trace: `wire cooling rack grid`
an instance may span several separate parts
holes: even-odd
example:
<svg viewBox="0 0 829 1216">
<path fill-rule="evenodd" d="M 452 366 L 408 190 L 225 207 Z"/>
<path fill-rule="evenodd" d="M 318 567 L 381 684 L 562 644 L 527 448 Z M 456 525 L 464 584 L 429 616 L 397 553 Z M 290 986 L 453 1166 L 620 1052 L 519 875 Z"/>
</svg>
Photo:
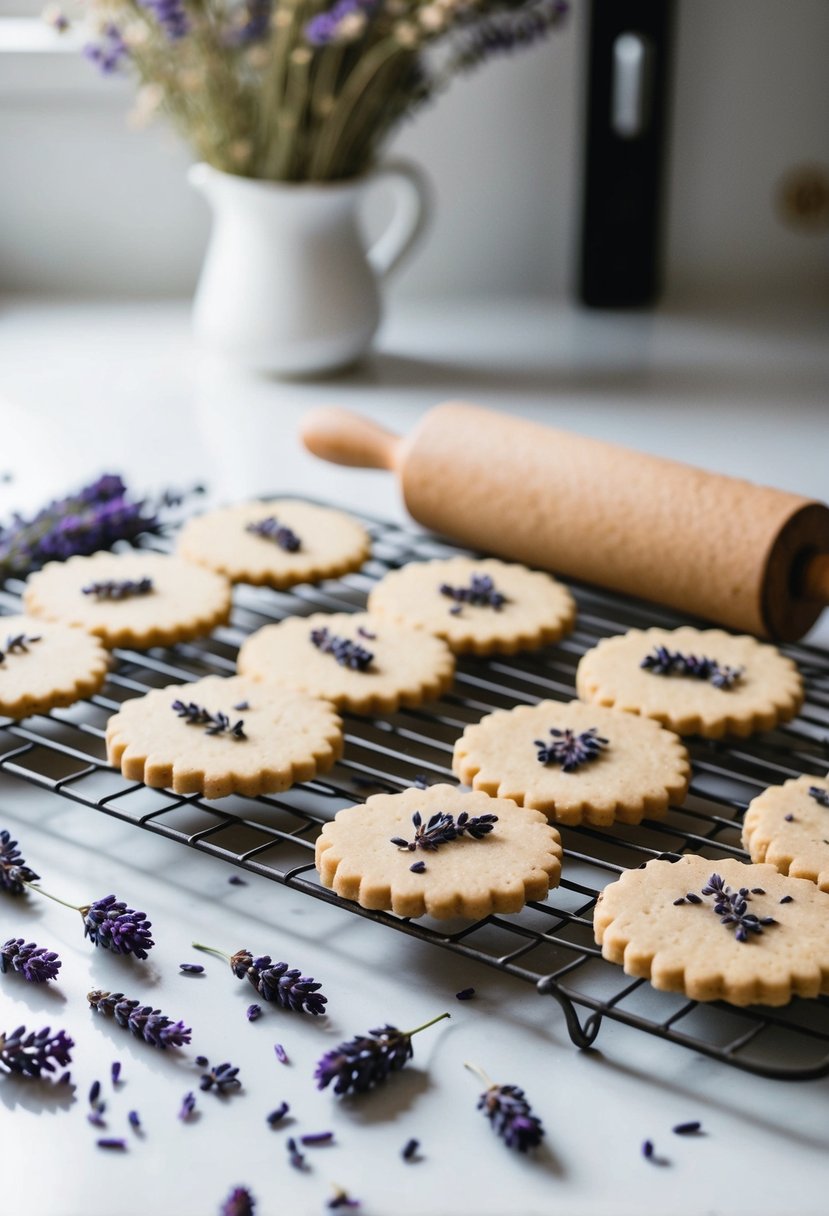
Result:
<svg viewBox="0 0 829 1216">
<path fill-rule="evenodd" d="M 699 1004 L 677 994 L 662 993 L 602 959 L 592 937 L 592 912 L 599 890 L 623 871 L 657 856 L 692 851 L 711 858 L 746 857 L 740 846 L 740 821 L 748 803 L 761 789 L 802 773 L 824 775 L 829 764 L 829 654 L 803 646 L 784 647 L 805 674 L 808 701 L 796 722 L 760 737 L 732 742 L 692 741 L 693 780 L 688 800 L 663 820 L 609 829 L 561 828 L 566 861 L 562 883 L 544 902 L 532 902 L 516 915 L 493 915 L 474 923 L 406 919 L 362 909 L 321 887 L 313 865 L 313 849 L 321 827 L 340 807 L 380 791 L 397 791 L 419 780 L 451 780 L 452 745 L 465 726 L 492 710 L 545 699 L 572 699 L 577 661 L 600 637 L 632 628 L 683 623 L 662 609 L 575 585 L 579 614 L 575 633 L 557 645 L 526 656 L 460 660 L 454 689 L 437 704 L 373 719 L 346 715 L 346 755 L 331 774 L 275 797 L 227 798 L 212 803 L 194 795 L 178 796 L 128 781 L 107 766 L 104 739 L 106 719 L 125 700 L 165 684 L 234 673 L 236 650 L 249 632 L 287 615 L 362 609 L 371 586 L 389 570 L 411 561 L 450 555 L 458 551 L 430 537 L 383 521 L 364 519 L 373 537 L 373 557 L 360 573 L 285 593 L 245 586 L 236 587 L 232 624 L 197 642 L 143 653 L 117 649 L 115 666 L 102 693 L 69 708 L 17 722 L 0 720 L 0 769 L 87 806 L 185 844 L 414 937 L 524 980 L 559 1003 L 573 1043 L 588 1048 L 606 1017 L 682 1045 L 736 1067 L 779 1079 L 807 1079 L 829 1074 L 829 1000 L 795 1001 L 782 1010 Z M 21 583 L 9 582 L 0 594 L 0 610 L 18 612 Z"/>
</svg>

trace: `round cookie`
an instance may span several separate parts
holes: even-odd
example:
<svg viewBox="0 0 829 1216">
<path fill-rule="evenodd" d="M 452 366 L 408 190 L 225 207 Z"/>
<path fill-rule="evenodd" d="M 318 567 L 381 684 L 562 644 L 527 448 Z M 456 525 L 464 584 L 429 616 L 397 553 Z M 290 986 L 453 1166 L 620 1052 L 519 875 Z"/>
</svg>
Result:
<svg viewBox="0 0 829 1216">
<path fill-rule="evenodd" d="M 126 646 L 141 648 L 170 645 L 204 635 L 229 619 L 231 608 L 231 588 L 226 578 L 176 557 L 153 552 L 135 551 L 117 554 L 103 552 L 88 556 L 74 556 L 63 562 L 51 562 L 29 578 L 24 594 L 24 605 L 37 616 L 79 626 L 100 638 L 107 647 Z"/>
<path fill-rule="evenodd" d="M 400 705 L 413 706 L 440 696 L 451 686 L 454 674 L 454 657 L 444 642 L 423 631 L 407 628 L 364 613 L 317 614 L 291 618 L 263 627 L 245 641 L 238 654 L 239 673 L 304 691 L 361 714 L 394 712 Z"/>
<path fill-rule="evenodd" d="M 454 746 L 453 770 L 461 781 L 490 795 L 505 798 L 542 811 L 559 823 L 607 826 L 616 820 L 630 824 L 664 815 L 670 803 L 681 803 L 687 792 L 690 773 L 688 754 L 678 738 L 654 721 L 577 701 L 566 703 L 548 701 L 489 714 L 477 724 L 468 726 Z"/>
<path fill-rule="evenodd" d="M 342 724 L 331 705 L 297 692 L 233 677 L 210 676 L 194 682 L 157 689 L 125 703 L 107 724 L 106 739 L 109 763 L 130 779 L 183 794 L 200 793 L 211 799 L 235 793 L 251 797 L 283 791 L 298 782 L 307 781 L 330 768 L 342 753 Z"/>
<path fill-rule="evenodd" d="M 557 641 L 572 629 L 576 614 L 575 602 L 567 589 L 551 576 L 518 564 L 489 559 L 457 558 L 411 563 L 386 575 L 369 595 L 368 610 L 391 621 L 422 628 L 446 640 L 455 653 L 493 654 L 512 653 Z"/>
<path fill-rule="evenodd" d="M 397 794 L 376 794 L 361 805 L 344 808 L 323 828 L 316 845 L 316 863 L 323 885 L 366 908 L 390 910 L 401 916 L 466 917 L 479 918 L 494 912 L 516 912 L 530 899 L 541 899 L 559 882 L 562 853 L 559 836 L 543 815 L 504 799 L 492 799 L 481 793 L 467 793 L 447 784 L 437 784 L 425 790 L 412 788 Z M 414 814 L 418 813 L 425 832 L 433 815 L 450 815 L 452 825 L 461 826 L 464 813 L 473 821 L 482 816 L 497 816 L 489 831 L 478 840 L 467 831 L 432 848 L 400 848 L 396 841 L 414 842 L 416 835 Z"/>
<path fill-rule="evenodd" d="M 742 840 L 753 861 L 770 863 L 781 873 L 815 882 L 822 891 L 829 892 L 829 778 L 802 776 L 768 788 L 750 803 L 743 822 Z"/>
<path fill-rule="evenodd" d="M 622 965 L 628 975 L 647 978 L 658 989 L 681 992 L 701 1001 L 721 999 L 740 1006 L 758 1003 L 779 1006 L 787 1003 L 793 995 L 808 997 L 829 993 L 829 897 L 809 881 L 781 876 L 773 866 L 747 864 L 734 859 L 713 861 L 699 856 L 683 856 L 679 861 L 651 860 L 643 868 L 626 871 L 600 894 L 594 914 L 594 933 L 605 959 Z M 715 875 L 728 887 L 720 911 L 716 894 L 704 893 Z M 770 917 L 777 923 L 761 925 L 760 933 L 737 922 L 753 916 L 761 922 Z M 728 924 L 721 917 L 737 904 L 736 917 Z"/>
<path fill-rule="evenodd" d="M 746 635 L 732 635 L 718 629 L 707 630 L 684 627 L 673 630 L 654 628 L 644 631 L 634 629 L 625 634 L 603 639 L 582 657 L 577 670 L 576 685 L 579 697 L 584 701 L 650 717 L 682 735 L 697 734 L 716 739 L 728 734 L 744 737 L 759 730 L 768 730 L 795 717 L 803 701 L 803 683 L 794 663 L 775 648 Z M 682 665 L 707 674 L 707 679 L 679 673 Z M 664 675 L 642 664 L 646 661 L 671 669 Z M 730 683 L 730 687 L 717 687 L 716 680 Z"/>
<path fill-rule="evenodd" d="M 183 557 L 224 575 L 232 581 L 283 589 L 302 583 L 337 577 L 360 568 L 370 555 L 370 538 L 362 526 L 345 513 L 308 503 L 285 499 L 242 503 L 194 517 L 186 523 L 179 534 L 176 551 Z"/>
<path fill-rule="evenodd" d="M 70 705 L 99 691 L 105 682 L 109 664 L 109 655 L 98 639 L 75 627 L 22 615 L 9 615 L 0 619 L 0 650 L 3 656 L 0 666 L 0 715 L 16 719 Z"/>
</svg>

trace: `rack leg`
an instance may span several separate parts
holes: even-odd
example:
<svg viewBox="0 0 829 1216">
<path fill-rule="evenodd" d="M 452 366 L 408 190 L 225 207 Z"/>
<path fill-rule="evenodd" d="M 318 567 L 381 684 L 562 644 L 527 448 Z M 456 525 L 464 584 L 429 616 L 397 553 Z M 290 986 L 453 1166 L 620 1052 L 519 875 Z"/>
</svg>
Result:
<svg viewBox="0 0 829 1216">
<path fill-rule="evenodd" d="M 602 1021 L 602 1014 L 593 1012 L 582 1025 L 573 1002 L 561 989 L 554 977 L 546 977 L 537 982 L 537 989 L 541 994 L 552 996 L 559 1004 L 564 1014 L 568 1032 L 572 1042 L 580 1049 L 585 1050 L 591 1048 L 598 1034 Z"/>
</svg>

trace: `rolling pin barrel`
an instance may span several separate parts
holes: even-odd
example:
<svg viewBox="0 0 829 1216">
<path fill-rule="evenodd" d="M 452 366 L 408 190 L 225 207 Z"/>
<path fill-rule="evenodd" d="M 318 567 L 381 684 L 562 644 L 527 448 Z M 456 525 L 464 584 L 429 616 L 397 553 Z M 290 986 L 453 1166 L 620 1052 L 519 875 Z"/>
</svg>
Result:
<svg viewBox="0 0 829 1216">
<path fill-rule="evenodd" d="M 368 460 L 342 458 L 350 449 L 346 428 L 352 416 L 338 410 L 339 441 L 331 443 L 331 411 L 315 412 L 302 431 L 308 448 L 329 459 L 397 469 L 407 509 L 421 524 L 465 545 L 668 606 L 736 629 L 781 640 L 797 639 L 810 628 L 829 599 L 829 508 L 815 501 L 461 403 L 446 403 L 427 412 L 408 440 L 397 440 L 381 428 Z M 365 419 L 354 447 L 366 448 Z M 329 419 L 327 429 L 318 425 L 323 415 Z"/>
</svg>

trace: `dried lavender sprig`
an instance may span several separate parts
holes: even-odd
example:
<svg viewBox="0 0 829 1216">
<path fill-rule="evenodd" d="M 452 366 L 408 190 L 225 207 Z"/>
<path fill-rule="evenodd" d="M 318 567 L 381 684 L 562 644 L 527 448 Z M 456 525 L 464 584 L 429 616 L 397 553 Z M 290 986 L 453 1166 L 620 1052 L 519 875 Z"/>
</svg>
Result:
<svg viewBox="0 0 829 1216">
<path fill-rule="evenodd" d="M 234 1187 L 220 1208 L 221 1216 L 254 1216 L 255 1210 L 255 1201 L 250 1191 L 244 1186 Z"/>
<path fill-rule="evenodd" d="M 598 735 L 597 728 L 592 727 L 587 730 L 577 734 L 568 728 L 562 730 L 550 728 L 551 741 L 547 743 L 541 740 L 535 740 L 538 761 L 545 765 L 552 763 L 560 765 L 563 772 L 568 773 L 574 771 L 584 764 L 597 759 L 609 743 L 608 739 Z"/>
<path fill-rule="evenodd" d="M 17 841 L 11 839 L 9 830 L 0 830 L 0 889 L 12 895 L 21 895 L 25 893 L 27 884 L 36 881 L 40 876 L 27 866 L 19 850 Z"/>
<path fill-rule="evenodd" d="M 657 675 L 678 675 L 707 681 L 719 689 L 730 690 L 742 677 L 744 669 L 719 664 L 716 660 L 704 656 L 686 655 L 678 651 L 674 652 L 662 645 L 657 645 L 640 661 L 640 667 Z"/>
<path fill-rule="evenodd" d="M 228 1062 L 210 1068 L 200 1077 L 200 1087 L 204 1092 L 215 1088 L 216 1092 L 221 1095 L 241 1088 L 241 1081 L 238 1076 L 239 1068 Z"/>
<path fill-rule="evenodd" d="M 111 579 L 107 580 L 93 581 L 82 588 L 82 594 L 89 596 L 93 596 L 100 601 L 106 600 L 115 601 L 147 595 L 154 591 L 153 578 L 145 576 L 137 580 L 126 579 L 120 580 Z"/>
<path fill-rule="evenodd" d="M 373 652 L 347 638 L 332 634 L 327 627 L 312 629 L 309 636 L 313 645 L 323 653 L 329 653 L 336 659 L 337 663 L 350 669 L 362 672 L 367 671 L 374 659 Z"/>
<path fill-rule="evenodd" d="M 62 964 L 57 953 L 35 945 L 35 943 L 25 943 L 24 938 L 8 939 L 0 951 L 0 974 L 10 969 L 22 974 L 27 982 L 41 983 L 55 979 Z"/>
<path fill-rule="evenodd" d="M 188 1121 L 194 1112 L 196 1107 L 196 1099 L 193 1091 L 188 1091 L 183 1097 L 181 1106 L 178 1113 L 178 1119 L 184 1122 Z"/>
<path fill-rule="evenodd" d="M 440 594 L 453 600 L 460 605 L 466 604 L 476 606 L 489 607 L 499 612 L 507 601 L 507 597 L 497 589 L 491 576 L 482 574 L 472 573 L 470 577 L 470 582 L 468 586 L 453 586 L 447 583 L 443 583 L 439 585 Z"/>
<path fill-rule="evenodd" d="M 261 520 L 246 525 L 246 531 L 273 542 L 286 552 L 297 552 L 301 547 L 300 538 L 288 527 L 280 523 L 276 516 L 269 516 Z"/>
<path fill-rule="evenodd" d="M 212 735 L 226 734 L 235 740 L 243 740 L 248 739 L 243 729 L 245 720 L 241 719 L 232 724 L 228 715 L 220 711 L 212 715 L 207 709 L 193 702 L 187 703 L 177 699 L 171 703 L 171 707 L 178 716 L 187 720 L 188 725 L 205 725 L 205 734 Z"/>
<path fill-rule="evenodd" d="M 27 1032 L 26 1026 L 20 1026 L 11 1032 L 0 1032 L 0 1072 L 15 1073 L 23 1076 L 40 1078 L 45 1073 L 53 1073 L 57 1067 L 64 1068 L 71 1062 L 71 1051 L 74 1046 L 73 1040 L 62 1030 L 52 1034 L 50 1028 L 46 1027 L 37 1032 Z"/>
<path fill-rule="evenodd" d="M 400 837 L 390 838 L 390 842 L 401 849 L 413 851 L 419 848 L 430 851 L 436 851 L 440 846 L 466 835 L 475 840 L 481 840 L 492 831 L 499 818 L 491 813 L 472 818 L 466 811 L 460 813 L 456 819 L 452 814 L 436 811 L 424 825 L 420 812 L 416 811 L 412 816 L 412 822 L 415 829 L 414 841 L 407 841 Z"/>
<path fill-rule="evenodd" d="M 542 1123 L 532 1111 L 522 1088 L 512 1085 L 499 1085 L 492 1082 L 480 1068 L 467 1062 L 466 1067 L 482 1078 L 487 1088 L 479 1097 L 477 1108 L 483 1111 L 497 1133 L 509 1147 L 523 1153 L 539 1145 L 544 1135 Z"/>
<path fill-rule="evenodd" d="M 314 1075 L 319 1090 L 324 1089 L 333 1083 L 334 1093 L 338 1095 L 366 1092 L 388 1079 L 391 1073 L 402 1069 L 413 1054 L 411 1038 L 418 1033 L 451 1015 L 445 1012 L 413 1030 L 404 1032 L 389 1024 L 340 1044 L 323 1055 L 317 1063 Z"/>
<path fill-rule="evenodd" d="M 111 993 L 93 989 L 87 996 L 90 1006 L 100 1013 L 114 1017 L 117 1024 L 151 1045 L 163 1049 L 182 1046 L 191 1042 L 191 1030 L 181 1021 L 176 1022 L 149 1005 L 143 1005 L 138 1000 L 126 998 L 123 993 Z"/>
<path fill-rule="evenodd" d="M 751 899 L 751 893 L 748 888 L 743 887 L 736 891 L 726 884 L 720 875 L 712 873 L 707 883 L 701 890 L 702 896 L 714 895 L 713 910 L 724 926 L 733 925 L 736 941 L 747 942 L 750 934 L 762 934 L 765 927 L 778 924 L 774 917 L 759 917 L 755 914 L 748 912 L 748 903 Z"/>
<path fill-rule="evenodd" d="M 0 650 L 0 664 L 4 663 L 5 659 L 8 654 L 16 655 L 29 654 L 29 646 L 42 640 L 41 635 L 28 635 L 24 633 L 13 635 L 8 635 L 5 650 Z"/>
<path fill-rule="evenodd" d="M 320 991 L 321 985 L 311 977 L 302 975 L 301 971 L 283 962 L 274 963 L 269 955 L 254 957 L 249 950 L 243 948 L 231 955 L 215 948 L 194 942 L 193 947 L 226 959 L 237 978 L 248 980 L 263 1000 L 293 1011 L 318 1016 L 324 1014 L 328 998 Z"/>
<path fill-rule="evenodd" d="M 155 944 L 150 934 L 152 926 L 145 913 L 130 908 L 113 894 L 101 898 L 88 905 L 74 905 L 27 881 L 25 885 L 31 890 L 63 906 L 80 913 L 84 923 L 84 936 L 89 938 L 94 945 L 120 955 L 132 955 L 140 959 L 147 959 L 147 953 Z"/>
<path fill-rule="evenodd" d="M 810 796 L 822 807 L 829 808 L 829 790 L 821 787 L 811 786 L 808 791 Z"/>
</svg>

